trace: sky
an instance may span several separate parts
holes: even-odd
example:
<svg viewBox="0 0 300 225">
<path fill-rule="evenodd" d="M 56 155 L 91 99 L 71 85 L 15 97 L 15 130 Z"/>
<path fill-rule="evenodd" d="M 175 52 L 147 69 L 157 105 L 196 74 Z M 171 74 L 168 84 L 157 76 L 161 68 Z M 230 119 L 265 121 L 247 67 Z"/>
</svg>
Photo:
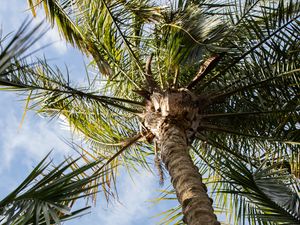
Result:
<svg viewBox="0 0 300 225">
<path fill-rule="evenodd" d="M 71 155 L 75 152 L 66 144 L 64 140 L 70 140 L 72 137 L 68 131 L 63 129 L 59 121 L 43 118 L 33 112 L 27 112 L 24 122 L 20 128 L 25 103 L 21 100 L 25 97 L 9 92 L 0 92 L 0 190 L 0 199 L 14 189 L 29 173 L 36 164 L 51 150 L 53 150 L 51 156 L 55 159 L 59 159 L 66 155 Z M 153 216 L 174 205 L 169 203 L 154 206 L 148 201 L 159 196 L 160 187 L 158 183 L 159 178 L 148 171 L 141 170 L 139 174 L 134 174 L 135 182 L 123 171 L 120 177 L 118 186 L 119 199 L 107 205 L 104 199 L 99 198 L 97 206 L 93 207 L 90 214 L 78 219 L 65 223 L 72 225 L 82 224 L 129 225 L 152 225 L 158 223 L 159 218 Z M 82 80 L 84 76 L 84 63 L 85 59 L 78 50 L 74 49 L 61 40 L 57 30 L 53 29 L 49 29 L 47 33 L 35 44 L 35 48 L 42 47 L 52 42 L 51 46 L 41 50 L 38 54 L 41 55 L 45 54 L 47 58 L 51 58 L 53 63 L 61 67 L 67 65 L 71 75 L 71 79 L 78 81 Z M 0 0 L 0 25 L 4 34 L 16 31 L 26 18 L 32 18 L 27 8 L 26 0 Z M 32 21 L 36 24 L 44 19 L 42 14 L 38 14 L 37 18 Z"/>
</svg>

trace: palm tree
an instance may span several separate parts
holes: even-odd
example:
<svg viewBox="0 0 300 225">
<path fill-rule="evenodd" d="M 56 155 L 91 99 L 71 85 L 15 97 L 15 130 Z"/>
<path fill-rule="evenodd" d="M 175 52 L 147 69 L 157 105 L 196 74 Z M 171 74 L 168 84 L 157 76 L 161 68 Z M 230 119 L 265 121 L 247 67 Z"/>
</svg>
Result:
<svg viewBox="0 0 300 225">
<path fill-rule="evenodd" d="M 256 220 L 263 224 L 299 224 L 299 196 L 296 190 L 300 187 L 297 178 L 299 163 L 299 84 L 299 35 L 300 2 L 296 0 L 253 0 L 237 1 L 187 0 L 183 1 L 109 0 L 49 0 L 45 1 L 29 0 L 29 4 L 34 16 L 38 7 L 42 7 L 51 24 L 56 24 L 62 35 L 67 41 L 87 55 L 99 73 L 98 77 L 89 77 L 89 86 L 84 88 L 72 85 L 69 79 L 65 79 L 59 69 L 50 67 L 45 60 L 41 60 L 31 67 L 23 66 L 22 62 L 13 64 L 9 71 L 1 74 L 0 84 L 9 89 L 29 91 L 28 100 L 34 103 L 28 107 L 51 117 L 58 116 L 63 119 L 91 145 L 91 152 L 86 152 L 90 158 L 115 156 L 105 165 L 113 167 L 119 165 L 149 167 L 148 155 L 154 155 L 158 169 L 162 162 L 169 174 L 184 216 L 183 221 L 189 225 L 218 224 L 212 205 L 213 201 L 208 195 L 196 160 L 211 170 L 211 174 L 218 177 L 219 185 L 215 186 L 217 192 L 220 188 L 238 197 L 237 209 L 245 205 L 245 198 L 254 201 L 242 212 L 235 216 L 243 218 L 247 212 L 252 215 L 251 223 Z M 218 203 L 224 206 L 228 195 L 222 194 Z M 106 180 L 115 180 L 115 170 L 111 171 Z M 283 189 L 288 195 L 278 197 Z"/>
</svg>

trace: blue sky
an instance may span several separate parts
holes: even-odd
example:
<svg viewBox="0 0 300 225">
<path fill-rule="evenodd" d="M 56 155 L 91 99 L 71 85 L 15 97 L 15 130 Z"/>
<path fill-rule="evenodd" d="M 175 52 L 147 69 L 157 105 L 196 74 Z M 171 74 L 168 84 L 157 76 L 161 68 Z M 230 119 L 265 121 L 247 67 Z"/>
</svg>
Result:
<svg viewBox="0 0 300 225">
<path fill-rule="evenodd" d="M 62 139 L 71 139 L 71 134 L 67 131 L 62 129 L 61 124 L 57 121 L 44 118 L 31 112 L 27 113 L 25 120 L 20 129 L 20 124 L 25 103 L 21 101 L 22 97 L 12 93 L 0 92 L 0 155 L 1 159 L 0 168 L 0 198 L 4 197 L 11 190 L 22 181 L 22 180 L 37 163 L 41 159 L 53 148 L 52 157 L 57 159 L 74 153 Z M 160 219 L 151 217 L 171 205 L 166 204 L 154 206 L 147 201 L 158 196 L 159 192 L 158 177 L 146 171 L 141 171 L 140 174 L 135 174 L 135 183 L 133 183 L 130 177 L 123 172 L 119 180 L 119 200 L 115 201 L 107 206 L 105 200 L 100 198 L 96 207 L 93 207 L 91 214 L 76 220 L 65 223 L 67 224 L 86 224 L 125 225 L 149 225 L 156 224 Z M 80 52 L 77 51 L 60 39 L 58 32 L 54 29 L 47 32 L 35 45 L 36 49 L 52 42 L 51 46 L 39 52 L 39 56 L 45 54 L 47 57 L 53 59 L 53 63 L 62 67 L 66 64 L 70 70 L 71 78 L 77 81 L 83 80 L 84 74 L 84 59 Z M 11 32 L 16 31 L 23 21 L 27 18 L 31 16 L 27 9 L 26 0 L 1 0 L 0 9 L 0 23 L 4 34 Z M 44 19 L 40 13 L 34 22 L 35 24 Z"/>
</svg>

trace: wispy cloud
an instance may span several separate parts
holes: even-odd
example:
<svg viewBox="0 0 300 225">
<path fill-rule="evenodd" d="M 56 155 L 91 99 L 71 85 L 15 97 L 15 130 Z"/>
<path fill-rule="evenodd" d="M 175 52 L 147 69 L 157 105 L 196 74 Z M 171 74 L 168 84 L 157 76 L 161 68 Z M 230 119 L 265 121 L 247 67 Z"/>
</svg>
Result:
<svg viewBox="0 0 300 225">
<path fill-rule="evenodd" d="M 126 225 L 154 225 L 160 219 L 156 218 L 152 218 L 162 209 L 159 205 L 154 205 L 148 201 L 158 196 L 157 190 L 159 186 L 158 181 L 158 177 L 147 171 L 140 169 L 140 173 L 132 173 L 133 180 L 123 169 L 122 172 L 118 178 L 118 193 L 119 199 L 107 205 L 103 196 L 98 196 L 97 207 L 93 207 L 90 215 L 85 216 L 77 220 L 71 221 L 70 220 L 69 225 L 84 224 Z"/>
<path fill-rule="evenodd" d="M 154 192 L 157 187 L 157 182 L 154 181 L 157 180 L 154 175 L 147 171 L 143 171 L 139 174 L 134 174 L 134 183 L 131 179 L 126 173 L 123 178 L 120 182 L 119 191 L 120 198 L 119 201 L 111 205 L 108 209 L 104 211 L 102 216 L 100 212 L 98 215 L 103 222 L 103 224 L 110 225 L 128 225 L 137 224 L 137 220 L 141 220 L 145 222 L 141 224 L 149 224 L 144 221 L 149 220 L 151 215 L 149 214 L 150 208 L 149 210 L 150 205 L 149 200 L 153 195 Z"/>
<path fill-rule="evenodd" d="M 70 135 L 69 133 L 60 129 L 60 125 L 54 121 L 50 123 L 47 119 L 39 118 L 30 111 L 27 115 L 21 129 L 19 127 L 21 120 L 23 111 L 22 110 L 23 104 L 16 99 L 21 99 L 10 93 L 0 92 L 0 106 L 0 165 L 0 199 L 5 196 L 15 188 L 29 174 L 33 167 L 53 149 L 51 156 L 57 162 L 58 158 L 62 159 L 64 155 L 71 155 L 75 152 L 61 139 L 63 137 L 67 139 Z"/>
<path fill-rule="evenodd" d="M 30 111 L 21 128 L 19 127 L 22 116 L 22 103 L 16 101 L 16 96 L 8 95 L 10 94 L 1 93 L 0 104 L 5 110 L 0 110 L 0 130 L 5 132 L 0 132 L 0 155 L 1 159 L 0 170 L 0 174 L 8 170 L 13 166 L 15 166 L 10 163 L 17 158 L 19 163 L 26 165 L 28 169 L 32 167 L 33 162 L 36 162 L 42 158 L 53 148 L 55 155 L 59 156 L 67 153 L 70 148 L 63 141 L 60 137 L 69 136 L 67 133 L 60 129 L 58 123 L 51 123 L 45 119 L 39 118 Z"/>
</svg>

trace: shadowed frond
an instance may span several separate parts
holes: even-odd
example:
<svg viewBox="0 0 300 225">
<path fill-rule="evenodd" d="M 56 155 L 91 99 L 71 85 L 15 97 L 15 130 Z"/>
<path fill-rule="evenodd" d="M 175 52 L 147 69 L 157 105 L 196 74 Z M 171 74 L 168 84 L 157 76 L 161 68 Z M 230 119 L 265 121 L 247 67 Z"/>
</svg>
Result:
<svg viewBox="0 0 300 225">
<path fill-rule="evenodd" d="M 225 79 L 229 81 L 241 81 L 248 77 L 241 78 L 238 73 L 234 73 L 239 66 L 246 67 L 254 61 L 259 63 L 271 65 L 276 65 L 276 62 L 283 60 L 282 64 L 290 55 L 298 51 L 299 47 L 298 37 L 299 35 L 299 11 L 300 4 L 298 0 L 284 1 L 261 1 L 245 1 L 245 5 L 241 2 L 237 1 L 233 6 L 233 12 L 228 14 L 236 16 L 239 22 L 233 22 L 232 26 L 232 30 L 224 40 L 224 44 L 231 47 L 224 58 L 224 64 L 221 63 L 220 68 L 202 85 L 198 87 L 201 88 L 212 85 L 208 88 L 212 89 L 215 84 Z M 297 53 L 293 56 L 299 60 Z M 235 83 L 228 83 L 229 86 Z M 226 77 L 226 72 L 230 73 Z M 260 66 L 267 69 L 268 67 Z"/>
<path fill-rule="evenodd" d="M 299 76 L 300 72 L 299 41 L 300 31 L 298 27 L 300 13 L 298 1 L 278 1 L 278 3 L 262 2 L 257 1 L 254 6 L 249 8 L 250 14 L 237 23 L 246 31 L 231 34 L 236 47 L 223 55 L 218 65 L 202 80 L 196 88 L 208 106 L 203 111 L 203 121 L 199 129 L 201 135 L 212 137 L 218 132 L 223 137 L 230 135 L 237 135 L 243 138 L 252 138 L 259 140 L 277 141 L 299 143 L 299 126 L 298 121 L 299 113 L 299 99 L 300 83 Z M 253 15 L 250 13 L 253 9 Z"/>
<path fill-rule="evenodd" d="M 24 181 L 12 192 L 0 202 L 0 224 L 45 224 L 49 225 L 54 223 L 59 224 L 63 221 L 71 219 L 84 214 L 89 207 L 85 207 L 71 211 L 72 207 L 77 199 L 89 197 L 93 192 L 93 186 L 86 186 L 106 173 L 104 170 L 94 174 L 91 173 L 93 168 L 96 168 L 97 164 L 101 163 L 101 160 L 94 161 L 79 167 L 75 169 L 71 170 L 72 166 L 79 160 L 66 159 L 57 166 L 53 166 L 51 162 L 46 162 L 49 155 L 49 153 L 32 171 Z M 85 179 L 79 179 L 80 174 L 82 173 L 91 174 L 91 175 L 86 177 Z"/>
<path fill-rule="evenodd" d="M 271 164 L 266 161 L 256 168 L 245 164 L 245 163 L 234 161 L 227 157 L 226 162 L 219 166 L 221 174 L 226 178 L 222 181 L 220 193 L 228 193 L 234 196 L 230 204 L 232 204 L 231 209 L 236 208 L 235 215 L 244 215 L 238 219 L 248 217 L 248 221 L 250 224 L 253 219 L 260 221 L 264 224 L 299 224 L 300 219 L 299 210 L 300 198 L 298 193 L 299 191 L 299 184 L 296 179 L 292 176 L 283 168 L 281 163 L 275 163 Z M 242 200 L 244 197 L 246 201 Z"/>
<path fill-rule="evenodd" d="M 10 34 L 2 38 L 1 35 L 0 36 L 0 78 L 1 80 L 4 76 L 4 75 L 8 69 L 14 62 L 16 58 L 20 58 L 20 56 L 24 53 L 41 37 L 43 32 L 41 28 L 42 24 L 43 23 L 41 23 L 35 27 L 34 28 L 30 27 L 31 22 L 29 21 L 24 21 L 23 23 L 14 35 L 10 38 Z M 2 34 L 2 30 L 0 30 L 0 34 L 1 34 Z"/>
</svg>

